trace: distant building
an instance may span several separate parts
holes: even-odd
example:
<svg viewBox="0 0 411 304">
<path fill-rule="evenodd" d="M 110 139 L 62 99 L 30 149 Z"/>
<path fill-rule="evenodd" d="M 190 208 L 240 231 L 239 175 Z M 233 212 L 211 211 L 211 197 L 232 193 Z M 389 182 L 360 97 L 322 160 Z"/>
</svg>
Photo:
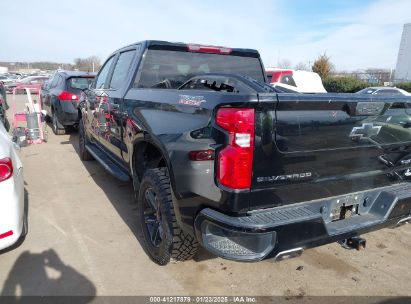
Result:
<svg viewBox="0 0 411 304">
<path fill-rule="evenodd" d="M 411 81 L 411 23 L 409 23 L 404 25 L 398 56 L 395 74 L 395 81 Z"/>
<path fill-rule="evenodd" d="M 0 66 L 0 74 L 3 74 L 8 73 L 8 68 L 6 67 Z"/>
</svg>

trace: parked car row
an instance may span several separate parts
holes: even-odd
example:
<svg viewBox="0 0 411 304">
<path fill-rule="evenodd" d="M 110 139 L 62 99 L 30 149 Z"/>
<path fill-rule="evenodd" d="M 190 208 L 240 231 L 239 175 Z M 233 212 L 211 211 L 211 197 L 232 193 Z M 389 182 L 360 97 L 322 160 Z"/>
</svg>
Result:
<svg viewBox="0 0 411 304">
<path fill-rule="evenodd" d="M 12 74 L 4 74 L 0 75 L 0 82 L 7 83 L 16 81 L 22 78 L 20 75 Z"/>
<path fill-rule="evenodd" d="M 17 92 L 15 93 L 24 93 L 24 89 L 21 88 L 27 85 L 40 84 L 42 85 L 45 81 L 49 79 L 49 76 L 29 76 L 29 77 L 6 83 L 5 82 L 5 87 L 8 93 L 13 93 L 13 91 L 16 87 Z"/>
</svg>

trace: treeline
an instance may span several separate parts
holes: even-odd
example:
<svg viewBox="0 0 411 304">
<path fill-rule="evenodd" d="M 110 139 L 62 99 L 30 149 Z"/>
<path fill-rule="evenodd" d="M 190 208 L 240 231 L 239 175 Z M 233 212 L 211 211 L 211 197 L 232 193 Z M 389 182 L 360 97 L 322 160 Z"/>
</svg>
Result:
<svg viewBox="0 0 411 304">
<path fill-rule="evenodd" d="M 17 71 L 25 69 L 29 69 L 50 70 L 55 70 L 61 68 L 67 69 L 69 70 L 73 69 L 73 65 L 72 64 L 64 63 L 60 63 L 44 61 L 40 61 L 42 62 L 0 62 L 0 66 L 6 67 L 11 71 Z"/>
<path fill-rule="evenodd" d="M 325 54 L 319 56 L 314 62 L 311 70 L 319 74 L 323 82 L 324 87 L 328 92 L 339 93 L 354 93 L 365 88 L 373 86 L 381 86 L 385 83 L 391 81 L 392 71 L 388 71 L 380 69 L 368 69 L 361 73 L 354 73 L 351 75 L 338 74 L 334 72 L 334 66 L 331 61 L 329 56 Z M 398 88 L 402 89 L 411 93 L 411 82 L 404 82 L 402 83 L 395 83 L 394 86 Z M 360 78 L 367 76 L 375 82 L 371 83 Z"/>
<path fill-rule="evenodd" d="M 95 55 L 84 58 L 75 58 L 72 63 L 59 63 L 46 61 L 32 62 L 0 62 L 0 66 L 7 67 L 11 71 L 15 71 L 31 69 L 38 69 L 44 71 L 51 71 L 59 69 L 69 70 L 92 71 L 98 71 L 101 66 L 101 61 L 99 57 Z"/>
<path fill-rule="evenodd" d="M 344 77 L 336 76 L 329 76 L 323 80 L 323 84 L 325 88 L 328 92 L 341 93 L 353 93 L 357 92 L 362 89 L 373 86 L 382 86 L 384 83 L 369 83 L 355 78 L 351 76 L 342 76 Z M 393 83 L 395 87 L 399 88 L 411 93 L 411 82 L 404 82 L 400 83 Z"/>
</svg>

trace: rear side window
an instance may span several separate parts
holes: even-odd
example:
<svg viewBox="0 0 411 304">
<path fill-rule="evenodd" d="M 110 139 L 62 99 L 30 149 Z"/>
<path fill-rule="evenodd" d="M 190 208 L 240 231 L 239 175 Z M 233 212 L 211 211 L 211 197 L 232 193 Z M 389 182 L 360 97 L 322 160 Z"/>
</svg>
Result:
<svg viewBox="0 0 411 304">
<path fill-rule="evenodd" d="M 271 83 L 272 79 L 272 75 L 270 74 L 265 75 L 267 76 L 267 83 Z"/>
<path fill-rule="evenodd" d="M 107 84 L 109 72 L 114 58 L 114 56 L 107 60 L 106 62 L 100 71 L 96 79 L 95 88 L 98 89 L 102 89 L 106 87 L 106 82 Z"/>
<path fill-rule="evenodd" d="M 93 79 L 92 77 L 72 77 L 67 80 L 67 84 L 68 88 L 75 89 L 83 90 L 89 88 L 89 85 L 92 83 Z"/>
<path fill-rule="evenodd" d="M 280 82 L 284 84 L 285 84 L 296 87 L 297 86 L 292 76 L 290 75 L 283 75 L 281 78 Z"/>
<path fill-rule="evenodd" d="M 120 88 L 124 81 L 125 81 L 133 59 L 136 52 L 135 50 L 131 50 L 133 51 L 129 51 L 121 53 L 119 57 L 113 72 L 112 78 L 111 79 L 110 88 L 115 89 L 116 89 Z"/>
</svg>

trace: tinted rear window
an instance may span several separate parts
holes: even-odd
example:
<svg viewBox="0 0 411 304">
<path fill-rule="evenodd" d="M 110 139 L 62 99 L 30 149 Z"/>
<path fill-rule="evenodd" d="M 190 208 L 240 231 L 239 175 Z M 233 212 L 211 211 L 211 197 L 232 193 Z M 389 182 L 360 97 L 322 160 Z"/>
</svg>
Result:
<svg viewBox="0 0 411 304">
<path fill-rule="evenodd" d="M 69 88 L 73 89 L 77 89 L 82 90 L 88 88 L 89 86 L 92 82 L 94 78 L 92 77 L 72 77 L 67 80 L 67 84 Z"/>
<path fill-rule="evenodd" d="M 289 75 L 282 75 L 280 82 L 288 85 L 296 87 L 297 86 L 293 78 L 293 76 Z"/>
<path fill-rule="evenodd" d="M 264 77 L 261 65 L 258 58 L 227 55 L 200 53 L 183 52 L 164 50 L 148 50 L 140 73 L 140 80 L 135 85 L 135 87 L 144 88 L 171 88 L 175 89 L 181 86 L 185 82 L 192 77 L 200 74 L 215 73 L 221 73 L 245 75 L 253 78 L 264 83 Z"/>
</svg>

